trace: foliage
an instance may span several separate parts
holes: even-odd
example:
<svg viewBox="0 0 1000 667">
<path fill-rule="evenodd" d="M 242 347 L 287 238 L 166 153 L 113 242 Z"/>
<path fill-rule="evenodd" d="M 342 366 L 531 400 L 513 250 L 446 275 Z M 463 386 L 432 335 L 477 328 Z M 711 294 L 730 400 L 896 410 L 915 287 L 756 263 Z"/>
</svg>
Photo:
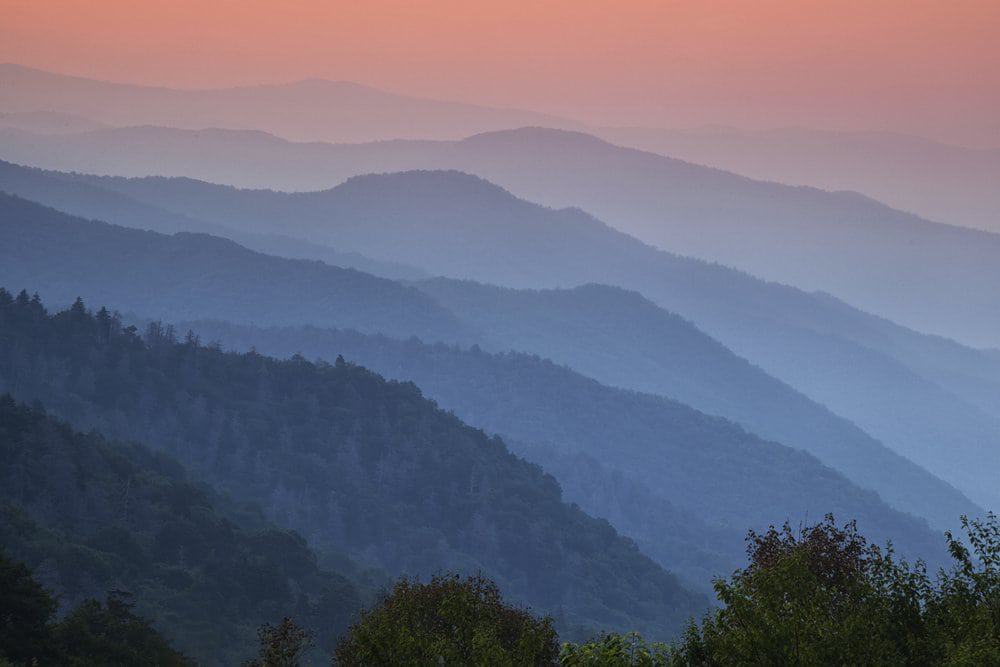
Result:
<svg viewBox="0 0 1000 667">
<path fill-rule="evenodd" d="M 278 625 L 264 624 L 258 630 L 258 659 L 246 662 L 244 667 L 297 667 L 300 663 L 304 653 L 312 646 L 312 633 L 300 627 L 290 617 L 285 617 Z"/>
<path fill-rule="evenodd" d="M 72 667 L 96 667 L 104 665 L 181 667 L 195 664 L 172 647 L 147 621 L 135 615 L 130 596 L 119 591 L 110 592 L 104 604 L 92 599 L 84 601 L 61 620 L 55 621 L 56 601 L 34 578 L 26 566 L 11 561 L 0 555 L 0 665 L 62 664 Z"/>
<path fill-rule="evenodd" d="M 27 295 L 0 295 L 0 384 L 22 401 L 42 400 L 48 409 L 77 426 L 149 445 L 178 459 L 192 474 L 238 501 L 259 502 L 274 523 L 299 531 L 320 551 L 344 552 L 366 567 L 424 577 L 444 569 L 468 574 L 484 570 L 513 600 L 554 616 L 560 627 L 632 629 L 667 637 L 707 604 L 608 525 L 563 502 L 559 485 L 539 468 L 511 454 L 502 440 L 470 427 L 422 396 L 412 383 L 389 382 L 367 370 L 346 362 L 310 363 L 300 356 L 280 362 L 255 353 L 227 353 L 153 322 L 142 336 L 103 309 L 92 315 L 81 303 L 53 316 Z M 290 612 L 277 607 L 265 618 L 280 618 Z M 283 591 L 284 579 L 273 584 Z"/>
<path fill-rule="evenodd" d="M 638 633 L 633 632 L 628 634 L 606 633 L 598 638 L 582 644 L 564 643 L 559 658 L 559 664 L 565 667 L 601 667 L 623 665 L 634 667 L 660 667 L 669 664 L 670 657 L 668 645 L 661 643 L 648 644 Z"/>
<path fill-rule="evenodd" d="M 342 577 L 322 571 L 301 536 L 272 527 L 251 512 L 242 511 L 237 522 L 222 515 L 227 503 L 185 479 L 177 463 L 138 446 L 107 441 L 96 434 L 79 434 L 39 410 L 16 405 L 9 396 L 0 398 L 0 531 L 0 541 L 12 555 L 38 569 L 44 567 L 45 580 L 60 592 L 63 603 L 81 605 L 65 623 L 75 622 L 79 636 L 99 645 L 102 629 L 119 616 L 127 599 L 118 593 L 103 611 L 84 601 L 108 590 L 124 588 L 136 595 L 139 609 L 182 650 L 208 662 L 234 662 L 244 656 L 256 623 L 276 614 L 297 613 L 322 631 L 328 648 L 361 604 L 358 592 Z M 38 609 L 34 614 L 22 610 L 17 628 L 0 627 L 0 634 L 13 631 L 28 643 L 44 609 L 37 606 L 38 592 L 4 569 L 5 607 L 16 610 L 15 592 L 22 607 Z M 111 625 L 132 633 L 126 624 Z"/>
<path fill-rule="evenodd" d="M 25 662 L 46 655 L 49 650 L 49 622 L 56 609 L 56 603 L 45 589 L 34 580 L 29 569 L 24 564 L 12 562 L 0 555 L 0 655 L 16 662 Z"/>
<path fill-rule="evenodd" d="M 463 578 L 457 575 L 434 576 L 427 584 L 401 578 L 377 606 L 365 612 L 337 647 L 335 655 L 338 665 L 355 666 L 382 664 L 417 665 L 550 665 L 558 655 L 557 637 L 550 618 L 536 618 L 527 611 L 505 604 L 497 585 L 480 575 Z"/>
<path fill-rule="evenodd" d="M 700 627 L 692 625 L 670 652 L 672 665 L 796 664 L 1000 665 L 1000 521 L 991 513 L 983 520 L 961 519 L 967 534 L 964 541 L 947 534 L 947 542 L 955 563 L 932 578 L 920 562 L 912 565 L 895 558 L 891 548 L 881 549 L 866 542 L 852 522 L 840 528 L 829 515 L 824 522 L 794 532 L 788 525 L 759 534 L 751 532 L 748 539 L 749 566 L 715 585 L 722 607 L 706 617 Z"/>
</svg>

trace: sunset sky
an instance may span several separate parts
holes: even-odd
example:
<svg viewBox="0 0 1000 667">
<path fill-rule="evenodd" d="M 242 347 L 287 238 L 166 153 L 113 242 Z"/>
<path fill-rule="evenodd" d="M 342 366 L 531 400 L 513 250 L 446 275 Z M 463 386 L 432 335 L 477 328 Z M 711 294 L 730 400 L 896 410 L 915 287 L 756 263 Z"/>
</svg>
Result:
<svg viewBox="0 0 1000 667">
<path fill-rule="evenodd" d="M 523 107 L 566 115 L 592 123 L 677 127 L 719 123 L 754 128 L 799 125 L 827 128 L 897 130 L 979 147 L 1000 147 L 1000 2 L 993 0 L 748 1 L 744 2 L 563 0 L 541 2 L 482 0 L 413 1 L 229 0 L 0 0 L 0 60 L 66 73 L 125 82 L 182 87 L 210 87 L 287 81 L 315 77 L 356 81 L 402 93 L 494 105 Z"/>
</svg>

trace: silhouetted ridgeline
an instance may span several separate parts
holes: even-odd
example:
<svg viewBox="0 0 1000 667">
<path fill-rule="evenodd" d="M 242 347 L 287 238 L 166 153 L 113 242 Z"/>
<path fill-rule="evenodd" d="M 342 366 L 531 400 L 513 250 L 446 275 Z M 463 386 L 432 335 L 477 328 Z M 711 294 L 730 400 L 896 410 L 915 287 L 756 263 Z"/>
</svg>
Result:
<svg viewBox="0 0 1000 667">
<path fill-rule="evenodd" d="M 0 277 L 5 285 L 33 285 L 50 303 L 67 305 L 79 294 L 122 310 L 150 311 L 174 319 L 221 316 L 236 321 L 263 323 L 322 323 L 406 336 L 413 334 L 449 340 L 462 335 L 458 321 L 421 292 L 393 281 L 315 261 L 285 259 L 253 252 L 227 239 L 202 234 L 180 233 L 170 236 L 71 217 L 23 199 L 0 193 Z"/>
<path fill-rule="evenodd" d="M 800 391 L 984 505 L 1000 502 L 993 481 L 976 462 L 996 455 L 1000 423 L 1000 365 L 976 351 L 939 338 L 924 336 L 856 309 L 833 298 L 755 279 L 744 273 L 656 250 L 576 209 L 552 210 L 524 201 L 479 178 L 460 172 L 421 172 L 360 176 L 328 191 L 292 194 L 270 191 L 247 191 L 185 179 L 63 176 L 199 220 L 252 234 L 293 234 L 313 242 L 418 267 L 429 273 L 517 287 L 575 286 L 593 281 L 636 290 L 658 305 L 688 319 L 736 353 Z M 696 407 L 734 419 L 761 435 L 812 451 L 905 509 L 933 517 L 938 525 L 948 525 L 956 512 L 932 516 L 941 503 L 928 499 L 919 480 L 905 484 L 876 465 L 847 469 L 852 457 L 826 458 L 846 436 L 791 414 L 783 424 L 772 417 L 785 415 L 785 405 L 730 412 L 675 391 L 667 393 Z M 525 151 L 527 132 L 480 139 L 486 146 L 507 141 Z M 111 222 L 142 226 L 141 218 L 115 217 Z M 864 218 L 869 225 L 895 229 L 906 225 L 875 225 L 877 212 Z M 731 385 L 714 386 L 709 395 L 723 397 Z M 863 262 L 864 267 L 882 266 L 884 256 Z M 940 455 L 942 438 L 950 442 L 947 456 Z M 939 308 L 936 321 L 955 319 Z M 973 271 L 964 264 L 947 275 Z M 63 200 L 68 211 L 88 212 L 82 204 L 78 210 Z M 626 386 L 646 391 L 649 386 L 636 382 Z M 573 136 L 557 138 L 574 146 Z M 991 311 L 968 307 L 962 313 Z"/>
<path fill-rule="evenodd" d="M 441 280 L 417 284 L 427 294 L 370 276 L 314 263 L 283 260 L 255 253 L 215 237 L 185 234 L 168 237 L 72 218 L 13 198 L 0 199 L 0 209 L 9 213 L 0 223 L 5 246 L 0 247 L 0 280 L 10 285 L 33 285 L 52 303 L 67 303 L 77 294 L 122 310 L 171 321 L 202 317 L 223 318 L 242 323 L 339 326 L 403 337 L 416 334 L 425 340 L 479 341 L 494 349 L 519 349 L 555 358 L 608 383 L 668 395 L 707 412 L 725 416 L 770 439 L 810 451 L 864 487 L 873 488 L 897 508 L 930 518 L 937 526 L 946 526 L 972 505 L 960 493 L 884 447 L 855 427 L 744 361 L 682 319 L 661 310 L 635 293 L 593 286 L 567 291 L 529 292 Z M 949 467 L 970 478 L 981 479 L 983 472 L 960 465 L 962 448 L 955 446 Z M 473 178 L 479 188 L 495 194 L 497 189 Z M 983 440 L 972 440 L 978 451 Z"/>
</svg>

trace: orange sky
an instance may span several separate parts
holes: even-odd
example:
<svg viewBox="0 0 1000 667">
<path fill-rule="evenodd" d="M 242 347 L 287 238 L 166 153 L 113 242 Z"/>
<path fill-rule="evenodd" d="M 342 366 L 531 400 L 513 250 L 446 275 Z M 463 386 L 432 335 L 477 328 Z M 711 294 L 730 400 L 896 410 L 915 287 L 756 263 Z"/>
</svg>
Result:
<svg viewBox="0 0 1000 667">
<path fill-rule="evenodd" d="M 528 1 L 468 0 L 199 0 L 0 0 L 0 60 L 110 80 L 192 87 L 283 81 L 312 77 L 352 80 L 406 93 L 555 112 L 596 123 L 683 126 L 722 123 L 752 128 L 795 124 L 848 129 L 895 129 L 977 146 L 1000 146 L 1000 0 L 735 1 L 569 0 Z"/>
</svg>

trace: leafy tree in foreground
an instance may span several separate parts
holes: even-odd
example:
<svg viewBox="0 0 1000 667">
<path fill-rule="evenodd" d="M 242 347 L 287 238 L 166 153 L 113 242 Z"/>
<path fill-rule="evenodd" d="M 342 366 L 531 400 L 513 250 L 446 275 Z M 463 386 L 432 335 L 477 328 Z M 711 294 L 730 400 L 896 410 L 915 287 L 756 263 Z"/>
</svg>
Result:
<svg viewBox="0 0 1000 667">
<path fill-rule="evenodd" d="M 583 644 L 567 643 L 563 645 L 559 658 L 559 664 L 567 667 L 608 666 L 627 665 L 631 667 L 659 667 L 670 663 L 670 649 L 666 644 L 660 643 L 649 644 L 636 632 L 624 634 L 612 633 L 603 634 L 599 638 Z"/>
<path fill-rule="evenodd" d="M 497 585 L 482 576 L 463 578 L 452 575 L 434 577 L 425 584 L 403 578 L 374 608 L 365 612 L 337 647 L 335 657 L 338 664 L 345 666 L 384 664 L 405 665 L 551 665 L 557 658 L 559 649 L 551 618 L 536 618 L 527 611 L 504 604 Z"/>
<path fill-rule="evenodd" d="M 931 579 L 921 562 L 913 566 L 894 557 L 891 547 L 883 550 L 866 542 L 852 522 L 839 528 L 830 515 L 821 523 L 795 531 L 789 526 L 748 535 L 749 566 L 715 585 L 721 606 L 698 626 L 692 623 L 679 641 L 669 647 L 646 644 L 636 636 L 606 635 L 582 645 L 566 644 L 562 651 L 562 664 L 576 666 L 757 665 L 1000 665 L 1000 521 L 991 513 L 983 520 L 962 519 L 966 540 L 945 535 L 955 565 Z"/>
<path fill-rule="evenodd" d="M 297 625 L 291 618 L 285 617 L 278 625 L 264 624 L 258 630 L 259 650 L 257 659 L 245 663 L 244 667 L 297 667 L 300 663 L 304 653 L 312 646 L 312 636 L 310 632 Z"/>
</svg>

